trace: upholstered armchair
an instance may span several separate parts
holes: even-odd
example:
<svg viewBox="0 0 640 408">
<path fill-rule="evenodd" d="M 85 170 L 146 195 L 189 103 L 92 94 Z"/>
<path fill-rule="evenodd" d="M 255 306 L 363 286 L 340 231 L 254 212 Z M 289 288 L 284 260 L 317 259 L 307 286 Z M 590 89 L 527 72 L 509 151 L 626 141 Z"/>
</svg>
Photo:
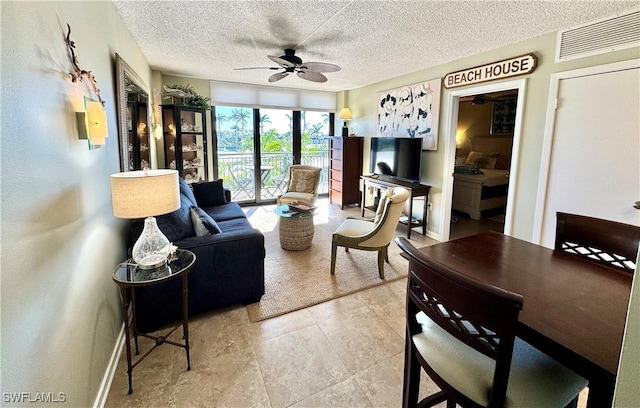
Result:
<svg viewBox="0 0 640 408">
<path fill-rule="evenodd" d="M 318 199 L 318 189 L 320 178 L 321 168 L 305 165 L 291 165 L 288 171 L 288 176 L 289 182 L 286 192 L 277 198 L 277 205 L 298 201 L 304 201 L 312 204 Z"/>
<path fill-rule="evenodd" d="M 362 250 L 378 252 L 378 267 L 380 279 L 384 279 L 384 261 L 388 262 L 388 247 L 392 239 L 405 204 L 410 195 L 409 191 L 401 187 L 397 187 L 393 189 L 387 189 L 378 204 L 376 215 L 373 219 L 348 218 L 333 232 L 331 259 L 331 274 L 335 275 L 336 254 L 338 246 L 344 247 L 346 252 L 351 248 Z"/>
</svg>

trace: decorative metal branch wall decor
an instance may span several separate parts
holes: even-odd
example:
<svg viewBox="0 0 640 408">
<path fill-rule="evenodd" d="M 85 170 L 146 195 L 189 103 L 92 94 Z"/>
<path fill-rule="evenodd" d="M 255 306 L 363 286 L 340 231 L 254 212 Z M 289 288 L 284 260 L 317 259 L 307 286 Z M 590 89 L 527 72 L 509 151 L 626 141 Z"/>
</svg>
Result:
<svg viewBox="0 0 640 408">
<path fill-rule="evenodd" d="M 384 137 L 398 137 L 423 138 L 423 150 L 437 150 L 437 136 L 441 86 L 441 78 L 423 82 L 383 92 L 377 93 L 378 113 L 378 124 L 377 135 Z"/>
<path fill-rule="evenodd" d="M 68 73 L 73 83 L 74 82 L 82 82 L 84 76 L 90 83 L 97 97 L 99 102 L 104 106 L 106 101 L 102 99 L 100 94 L 100 90 L 97 86 L 96 80 L 91 71 L 88 71 L 80 68 L 79 63 L 74 51 L 75 47 L 75 42 L 70 39 L 71 29 L 69 24 L 67 23 L 68 32 L 66 38 L 66 43 L 68 48 L 70 52 L 70 56 L 75 72 Z"/>
</svg>

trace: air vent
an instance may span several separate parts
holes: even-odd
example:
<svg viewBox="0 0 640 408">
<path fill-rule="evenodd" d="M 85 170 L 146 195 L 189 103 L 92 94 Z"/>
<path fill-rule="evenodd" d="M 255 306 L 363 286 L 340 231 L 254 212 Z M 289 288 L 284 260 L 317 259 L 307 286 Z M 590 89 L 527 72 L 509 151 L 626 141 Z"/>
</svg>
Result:
<svg viewBox="0 0 640 408">
<path fill-rule="evenodd" d="M 556 55 L 556 62 L 565 61 L 615 51 L 640 45 L 640 10 L 634 10 L 619 15 L 563 30 L 558 32 L 558 43 Z"/>
</svg>

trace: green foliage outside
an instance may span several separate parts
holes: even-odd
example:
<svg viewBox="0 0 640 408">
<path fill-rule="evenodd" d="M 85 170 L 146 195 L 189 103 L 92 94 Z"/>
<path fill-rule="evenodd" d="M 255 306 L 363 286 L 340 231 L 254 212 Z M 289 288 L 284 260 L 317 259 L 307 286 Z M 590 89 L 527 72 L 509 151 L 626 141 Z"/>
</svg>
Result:
<svg viewBox="0 0 640 408">
<path fill-rule="evenodd" d="M 222 151 L 240 153 L 253 153 L 253 110 L 248 108 L 233 108 L 229 114 L 216 113 L 218 150 Z M 279 133 L 275 128 L 268 126 L 272 124 L 269 115 L 262 115 L 260 119 L 260 147 L 262 153 L 277 153 L 291 152 L 291 131 Z M 323 123 L 308 123 L 305 119 L 305 112 L 302 112 L 302 153 L 313 153 L 327 150 L 327 144 L 321 139 L 325 134 L 329 117 L 328 113 L 322 114 Z M 287 114 L 287 118 L 292 121 L 291 115 Z"/>
</svg>

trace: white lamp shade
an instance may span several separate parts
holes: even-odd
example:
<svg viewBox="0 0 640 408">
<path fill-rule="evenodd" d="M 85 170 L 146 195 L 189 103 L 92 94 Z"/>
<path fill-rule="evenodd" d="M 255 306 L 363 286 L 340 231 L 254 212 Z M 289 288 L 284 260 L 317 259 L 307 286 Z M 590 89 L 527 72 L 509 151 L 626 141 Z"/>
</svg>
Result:
<svg viewBox="0 0 640 408">
<path fill-rule="evenodd" d="M 113 212 L 115 217 L 131 219 L 150 217 L 170 213 L 180 208 L 180 199 L 178 174 L 176 170 L 142 170 L 118 173 L 110 176 Z"/>
<path fill-rule="evenodd" d="M 352 114 L 349 108 L 342 108 L 340 112 L 339 111 L 338 119 L 345 120 L 349 120 L 353 119 Z"/>
</svg>

